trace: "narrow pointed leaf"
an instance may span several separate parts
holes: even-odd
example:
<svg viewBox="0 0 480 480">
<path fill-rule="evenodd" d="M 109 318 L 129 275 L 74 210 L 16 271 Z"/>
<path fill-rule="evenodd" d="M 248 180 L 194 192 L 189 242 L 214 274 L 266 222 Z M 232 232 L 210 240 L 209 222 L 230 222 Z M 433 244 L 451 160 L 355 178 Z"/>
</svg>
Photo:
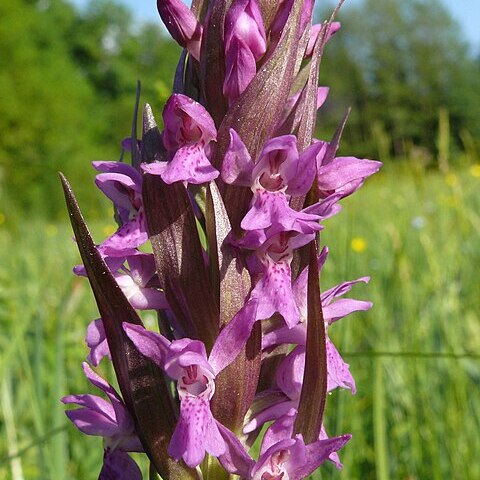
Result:
<svg viewBox="0 0 480 480">
<path fill-rule="evenodd" d="M 191 5 L 191 9 L 194 14 L 198 20 L 202 23 L 207 13 L 209 3 L 208 0 L 193 0 Z"/>
<path fill-rule="evenodd" d="M 142 161 L 146 163 L 150 163 L 154 161 L 161 161 L 166 159 L 166 151 L 163 145 L 162 138 L 150 105 L 147 103 L 144 108 L 143 114 L 142 149 Z"/>
<path fill-rule="evenodd" d="M 132 121 L 131 140 L 131 163 L 134 168 L 138 170 L 140 166 L 140 155 L 138 146 L 137 135 L 137 128 L 138 110 L 140 98 L 141 88 L 141 83 L 137 79 L 136 96 L 133 117 Z"/>
<path fill-rule="evenodd" d="M 214 120 L 217 127 L 220 125 L 227 109 L 228 105 L 227 100 L 223 94 L 223 86 L 225 75 L 224 27 L 227 12 L 233 0 L 226 0 L 224 1 L 215 1 L 208 17 L 208 24 L 202 45 L 201 56 L 200 75 L 202 92 L 205 99 L 205 106 Z"/>
<path fill-rule="evenodd" d="M 169 440 L 173 432 L 175 417 L 169 401 L 169 392 L 158 367 L 139 353 L 123 331 L 122 322 L 141 324 L 141 320 L 124 295 L 95 246 L 94 242 L 85 223 L 73 192 L 66 178 L 60 174 L 67 205 L 78 246 L 97 304 L 103 322 L 112 359 L 122 396 L 129 410 L 137 421 L 139 437 L 150 459 L 164 478 L 177 479 L 195 479 L 193 472 L 169 458 L 167 453 Z"/>
<path fill-rule="evenodd" d="M 215 182 L 211 182 L 207 190 L 206 205 L 206 214 L 207 236 L 209 244 L 211 276 L 219 307 L 220 315 L 219 319 L 221 328 L 228 324 L 234 316 L 243 306 L 250 289 L 250 277 L 243 264 L 243 259 L 239 257 L 240 252 L 233 249 L 226 240 L 231 228 L 226 210 Z M 254 327 L 249 340 L 234 362 L 222 371 L 216 378 L 216 393 L 212 400 L 212 411 L 216 419 L 234 432 L 240 432 L 245 415 L 254 398 L 257 386 L 261 361 L 261 331 L 259 325 Z"/>
<path fill-rule="evenodd" d="M 244 304 L 251 287 L 250 276 L 245 268 L 243 258 L 239 257 L 241 253 L 239 249 L 235 249 L 228 243 L 227 238 L 231 230 L 230 221 L 224 204 L 217 186 L 215 182 L 211 182 L 207 189 L 206 204 L 206 219 L 207 237 L 209 245 L 211 275 L 213 279 L 213 288 L 218 302 L 220 314 L 220 326 L 226 325 Z"/>
<path fill-rule="evenodd" d="M 278 9 L 279 3 L 280 5 L 280 0 L 259 0 L 260 10 L 261 8 L 262 15 L 264 22 L 265 28 L 267 31 L 270 29 L 270 25 Z"/>
<path fill-rule="evenodd" d="M 316 241 L 311 241 L 310 246 L 310 258 L 308 276 L 307 299 L 307 333 L 305 367 L 302 388 L 295 425 L 295 433 L 302 433 L 306 445 L 317 441 L 320 433 L 325 407 L 327 391 L 327 374 L 326 341 L 324 321 L 321 302 L 319 275 L 317 260 L 318 255 Z"/>
<path fill-rule="evenodd" d="M 325 156 L 323 160 L 323 164 L 327 164 L 331 162 L 335 157 L 335 155 L 339 147 L 339 143 L 345 127 L 347 121 L 351 110 L 351 108 L 348 108 L 337 128 L 333 136 L 331 141 L 329 143 Z"/>
<path fill-rule="evenodd" d="M 165 184 L 160 176 L 144 174 L 143 192 L 146 217 L 160 284 L 164 289 L 167 300 L 186 337 L 204 341 L 208 352 L 212 347 L 218 331 L 218 309 L 215 304 L 204 259 L 193 210 L 187 190 L 181 182 L 176 182 L 170 185 Z"/>
</svg>

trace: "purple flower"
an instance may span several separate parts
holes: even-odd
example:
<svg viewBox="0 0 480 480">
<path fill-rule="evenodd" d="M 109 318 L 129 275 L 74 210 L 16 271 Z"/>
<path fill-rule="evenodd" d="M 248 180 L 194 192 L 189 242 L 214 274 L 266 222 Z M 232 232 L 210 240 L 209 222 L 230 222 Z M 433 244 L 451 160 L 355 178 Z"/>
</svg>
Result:
<svg viewBox="0 0 480 480">
<path fill-rule="evenodd" d="M 344 298 L 337 299 L 351 290 L 352 286 L 360 282 L 368 283 L 370 277 L 362 277 L 353 281 L 342 283 L 322 293 L 321 297 L 323 314 L 325 323 L 327 358 L 327 390 L 330 391 L 338 387 L 352 389 L 352 394 L 356 392 L 355 382 L 349 370 L 349 366 L 343 360 L 333 343 L 328 336 L 328 327 L 333 323 L 355 311 L 368 311 L 372 306 L 372 302 Z M 307 289 L 308 267 L 298 277 L 293 286 L 293 294 L 300 313 L 300 322 L 291 329 L 283 327 L 266 334 L 262 340 L 262 347 L 265 349 L 278 344 L 295 344 L 303 347 L 297 350 L 297 355 L 304 355 L 306 342 L 307 322 Z M 329 250 L 325 248 L 319 257 L 319 271 L 322 268 Z"/>
<path fill-rule="evenodd" d="M 228 12 L 225 23 L 225 45 L 226 73 L 223 88 L 223 94 L 228 98 L 230 105 L 243 92 L 256 74 L 256 63 L 264 54 L 266 50 L 266 34 L 260 9 L 256 0 L 235 0 Z"/>
<path fill-rule="evenodd" d="M 317 24 L 312 26 L 310 38 L 305 53 L 305 57 L 309 57 L 312 56 L 315 44 L 317 41 L 319 35 L 323 28 L 323 24 Z M 327 42 L 332 38 L 335 33 L 337 33 L 341 26 L 340 22 L 332 22 L 329 26 L 329 28 L 324 41 Z"/>
<path fill-rule="evenodd" d="M 167 102 L 163 112 L 163 117 L 165 128 L 162 135 L 163 143 L 169 155 L 168 162 L 161 162 L 157 161 L 147 164 L 142 164 L 142 168 L 145 172 L 156 175 L 160 175 L 165 183 L 169 184 L 179 181 L 196 184 L 206 183 L 216 178 L 220 173 L 213 168 L 208 158 L 209 150 L 209 143 L 216 140 L 216 130 L 213 120 L 204 107 L 187 96 L 180 94 L 173 94 Z"/>
<path fill-rule="evenodd" d="M 156 270 L 154 258 L 152 254 L 142 253 L 136 250 L 124 257 L 105 257 L 104 259 L 114 277 L 126 298 L 128 299 L 133 308 L 140 310 L 150 310 L 148 309 L 160 310 L 169 309 L 164 293 L 160 290 L 160 286 L 156 274 Z M 86 271 L 82 264 L 74 268 L 74 274 L 82 276 L 86 276 Z"/>
<path fill-rule="evenodd" d="M 290 265 L 293 257 L 293 249 L 300 244 L 306 244 L 312 239 L 312 235 L 301 235 L 294 232 L 281 232 L 269 238 L 255 253 L 263 266 L 262 275 L 251 293 L 251 298 L 258 302 L 257 319 L 263 319 L 270 318 L 276 311 L 282 315 L 289 328 L 294 327 L 300 320 L 300 313 L 295 301 L 292 288 L 291 269 Z"/>
<path fill-rule="evenodd" d="M 265 229 L 271 226 L 281 226 L 282 230 L 309 233 L 320 230 L 319 221 L 321 216 L 303 211 L 295 211 L 289 205 L 290 198 L 305 195 L 311 187 L 315 174 L 315 157 L 321 147 L 318 143 L 308 148 L 299 156 L 297 149 L 295 136 L 291 135 L 280 136 L 267 141 L 260 155 L 258 162 L 254 164 L 244 144 L 236 132 L 231 128 L 230 133 L 230 146 L 225 156 L 222 166 L 222 178 L 227 183 L 240 186 L 249 186 L 254 194 L 249 211 L 241 222 L 241 227 L 246 230 L 258 230 Z"/>
<path fill-rule="evenodd" d="M 104 392 L 108 398 L 109 402 L 101 397 L 89 394 L 64 396 L 61 400 L 64 404 L 75 404 L 82 408 L 66 411 L 66 415 L 79 430 L 88 435 L 100 436 L 104 438 L 104 462 L 99 479 L 115 478 L 121 480 L 141 480 L 142 476 L 140 470 L 134 461 L 125 452 L 142 452 L 143 448 L 135 432 L 134 421 L 122 400 L 114 388 L 92 370 L 86 362 L 82 365 L 86 376 L 90 383 Z"/>
<path fill-rule="evenodd" d="M 102 319 L 99 318 L 89 323 L 85 339 L 89 352 L 87 356 L 87 361 L 94 366 L 98 366 L 102 358 L 106 356 L 111 360 L 111 356 Z"/>
<path fill-rule="evenodd" d="M 203 29 L 201 25 L 197 20 L 194 15 L 181 0 L 157 0 L 157 9 L 167 29 L 174 39 L 192 55 L 196 60 L 200 60 L 200 49 Z"/>
<path fill-rule="evenodd" d="M 355 157 L 334 157 L 335 152 L 331 151 L 336 148 L 334 144 L 326 144 L 326 147 L 317 156 L 317 173 L 318 189 L 322 199 L 334 194 L 339 195 L 343 198 L 349 196 L 362 186 L 366 178 L 377 172 L 382 166 L 381 162 L 363 159 L 359 159 Z"/>
<path fill-rule="evenodd" d="M 129 165 L 119 162 L 96 161 L 92 163 L 95 169 L 102 172 L 96 176 L 95 183 L 109 199 L 113 202 L 120 225 L 119 229 L 99 246 L 102 255 L 118 257 L 132 252 L 132 250 L 146 242 L 148 238 L 142 200 L 142 178 L 140 173 Z"/>
<path fill-rule="evenodd" d="M 141 353 L 151 359 L 165 371 L 168 376 L 177 382 L 177 390 L 180 401 L 180 416 L 169 446 L 169 454 L 176 460 L 182 458 L 188 466 L 195 467 L 201 463 L 206 452 L 216 457 L 226 454 L 228 447 L 210 410 L 210 401 L 215 391 L 215 376 L 234 360 L 248 338 L 248 332 L 240 342 L 235 330 L 225 329 L 216 341 L 208 360 L 203 342 L 186 338 L 171 342 L 161 335 L 132 324 L 124 323 L 124 330 Z M 244 308 L 237 314 L 239 319 L 243 316 L 253 316 L 249 308 Z M 234 320 L 229 325 L 234 326 Z"/>
<path fill-rule="evenodd" d="M 322 433 L 318 440 L 308 445 L 304 443 L 302 435 L 293 435 L 294 424 L 296 413 L 296 409 L 290 409 L 287 413 L 274 422 L 265 433 L 262 444 L 258 461 L 253 469 L 249 478 L 253 480 L 280 479 L 301 480 L 311 474 L 325 461 L 338 458 L 337 452 L 349 441 L 351 435 L 344 435 L 329 439 Z"/>
</svg>

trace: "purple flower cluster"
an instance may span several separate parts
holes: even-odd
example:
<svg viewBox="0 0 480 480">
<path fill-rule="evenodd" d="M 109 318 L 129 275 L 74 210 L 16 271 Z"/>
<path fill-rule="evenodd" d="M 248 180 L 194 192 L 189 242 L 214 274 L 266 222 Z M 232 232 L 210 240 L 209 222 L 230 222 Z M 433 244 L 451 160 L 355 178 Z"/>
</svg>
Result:
<svg viewBox="0 0 480 480">
<path fill-rule="evenodd" d="M 119 162 L 94 162 L 97 186 L 113 202 L 118 230 L 99 245 L 93 243 L 68 182 L 62 179 L 72 223 L 83 262 L 73 272 L 88 277 L 101 315 L 87 328 L 88 363 L 83 364 L 85 375 L 109 400 L 89 394 L 65 396 L 61 401 L 81 407 L 65 413 L 80 431 L 104 438 L 104 462 L 99 479 L 140 480 L 141 472 L 127 452 L 146 452 L 152 467 L 163 479 L 226 479 L 230 473 L 251 480 L 299 480 L 307 477 L 328 459 L 341 469 L 338 452 L 350 438 L 349 433 L 328 439 L 323 423 L 326 394 L 339 387 L 356 391 L 354 377 L 328 335 L 329 326 L 352 312 L 369 310 L 372 303 L 344 297 L 356 283 L 369 281 L 366 276 L 320 292 L 319 277 L 329 250 L 319 250 L 319 236 L 324 220 L 340 212 L 339 201 L 357 190 L 381 166 L 379 162 L 337 155 L 344 120 L 330 142 L 313 138 L 317 110 L 327 98 L 328 88 L 318 86 L 318 68 L 325 44 L 341 27 L 331 20 L 312 26 L 313 1 L 194 0 L 190 9 L 180 0 L 157 0 L 158 12 L 172 36 L 184 49 L 178 65 L 173 92 L 163 111 L 163 131 L 159 130 L 149 104 L 144 108 L 142 140 L 137 139 L 135 131 L 121 145 L 132 154 L 132 166 Z M 93 371 L 104 360 L 113 362 L 120 393 Z M 159 322 L 156 331 L 144 327 L 138 311 L 155 311 Z M 259 455 L 253 456 L 250 447 L 263 431 Z"/>
</svg>

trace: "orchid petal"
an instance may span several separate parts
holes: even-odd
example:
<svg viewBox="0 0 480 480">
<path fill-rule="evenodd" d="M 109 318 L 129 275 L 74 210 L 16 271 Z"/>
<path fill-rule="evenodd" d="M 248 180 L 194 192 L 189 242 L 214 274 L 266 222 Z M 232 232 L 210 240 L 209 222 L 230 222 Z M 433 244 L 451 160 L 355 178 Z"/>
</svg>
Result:
<svg viewBox="0 0 480 480">
<path fill-rule="evenodd" d="M 264 454 L 272 446 L 286 439 L 291 439 L 293 433 L 295 417 L 297 412 L 295 408 L 290 408 L 286 413 L 275 420 L 266 431 L 262 440 L 260 455 Z"/>
<path fill-rule="evenodd" d="M 169 450 L 169 454 L 176 460 L 182 458 L 189 467 L 196 467 L 202 462 L 206 451 L 214 456 L 218 457 L 226 452 L 226 446 L 213 417 L 210 410 L 209 403 L 206 399 L 199 397 L 187 396 L 181 401 L 180 410 L 180 417 L 170 443 Z"/>
<path fill-rule="evenodd" d="M 355 158 L 356 157 L 338 157 L 331 162 L 324 166 L 318 165 L 318 188 L 323 191 L 334 191 L 355 180 L 363 179 L 377 172 L 382 166 L 381 162 Z"/>
<path fill-rule="evenodd" d="M 119 449 L 111 450 L 107 448 L 104 453 L 102 469 L 98 478 L 98 480 L 142 480 L 142 473 L 135 461 L 126 453 Z"/>
<path fill-rule="evenodd" d="M 262 426 L 266 423 L 270 421 L 275 420 L 279 418 L 288 413 L 291 409 L 296 407 L 296 402 L 292 401 L 285 397 L 284 401 L 280 401 L 275 404 L 271 405 L 255 414 L 249 422 L 244 426 L 243 433 L 247 434 L 253 431 Z"/>
<path fill-rule="evenodd" d="M 252 292 L 252 297 L 258 301 L 257 318 L 262 319 L 268 318 L 276 312 L 280 313 L 284 318 L 288 326 L 292 327 L 300 321 L 299 311 L 293 299 L 293 295 L 291 283 L 291 270 L 289 265 L 285 263 L 276 263 L 268 260 L 263 276 L 257 284 Z"/>
<path fill-rule="evenodd" d="M 364 276 L 352 281 L 344 282 L 323 292 L 322 295 L 322 303 L 328 305 L 332 302 L 334 298 L 341 296 L 350 291 L 355 284 L 360 283 L 369 283 L 370 277 Z"/>
<path fill-rule="evenodd" d="M 168 31 L 181 47 L 187 48 L 189 52 L 196 60 L 200 60 L 200 47 L 202 35 L 202 27 L 191 10 L 180 0 L 157 0 L 157 9 Z"/>
<path fill-rule="evenodd" d="M 90 350 L 87 359 L 93 366 L 98 366 L 102 358 L 106 356 L 111 359 L 110 352 L 104 329 L 102 320 L 100 318 L 90 322 L 88 326 L 85 340 L 87 345 Z"/>
<path fill-rule="evenodd" d="M 167 339 L 158 333 L 147 330 L 141 326 L 127 323 L 123 323 L 123 327 L 124 331 L 140 352 L 143 355 L 150 359 L 158 365 L 163 368 L 170 343 Z"/>
<path fill-rule="evenodd" d="M 165 167 L 160 175 L 165 183 L 170 184 L 175 182 L 182 181 L 194 184 L 200 184 L 209 182 L 218 177 L 219 173 L 212 165 L 205 154 L 204 148 L 201 144 L 185 145 L 178 149 L 173 158 Z"/>
<path fill-rule="evenodd" d="M 304 150 L 298 159 L 285 173 L 285 177 L 287 178 L 288 186 L 286 193 L 297 196 L 304 195 L 309 191 L 315 177 L 316 167 L 315 160 L 316 156 L 323 146 L 323 142 L 317 142 Z"/>
<path fill-rule="evenodd" d="M 354 379 L 350 372 L 348 364 L 344 362 L 331 340 L 327 337 L 326 341 L 327 357 L 327 364 L 328 366 L 327 371 L 328 375 L 327 380 L 327 390 L 331 391 L 338 387 L 349 389 L 352 391 L 352 395 L 356 393 L 356 387 Z"/>
<path fill-rule="evenodd" d="M 88 435 L 107 437 L 114 435 L 118 432 L 118 426 L 115 421 L 111 420 L 103 414 L 88 408 L 81 408 L 73 410 L 67 410 L 65 413 L 74 425 L 82 432 Z M 66 403 L 72 398 L 66 397 Z"/>
<path fill-rule="evenodd" d="M 318 440 L 310 444 L 306 445 L 306 461 L 301 467 L 296 470 L 294 475 L 290 478 L 293 480 L 300 480 L 305 478 L 316 470 L 321 464 L 330 459 L 331 455 L 342 448 L 350 440 L 351 436 L 349 433 L 341 436 L 323 440 Z"/>
<path fill-rule="evenodd" d="M 249 337 L 254 324 L 258 317 L 257 310 L 258 305 L 256 301 L 250 300 L 245 305 L 223 329 L 216 340 L 209 357 L 209 363 L 212 367 L 216 375 L 232 362 L 240 352 L 246 343 Z"/>
<path fill-rule="evenodd" d="M 372 302 L 367 301 L 363 301 L 351 299 L 341 299 L 329 305 L 324 307 L 324 318 L 327 323 L 331 324 L 348 315 L 353 312 L 358 311 L 365 311 L 369 310 L 373 306 Z"/>
<path fill-rule="evenodd" d="M 226 72 L 223 87 L 223 95 L 228 98 L 230 104 L 232 104 L 245 90 L 255 76 L 256 72 L 256 63 L 254 55 L 242 39 L 234 35 L 228 46 L 226 53 Z"/>
<path fill-rule="evenodd" d="M 218 459 L 224 468 L 230 473 L 244 477 L 248 477 L 249 473 L 255 464 L 254 460 L 250 456 L 245 449 L 245 448 L 238 438 L 229 430 L 216 420 L 216 424 L 222 437 L 225 442 L 226 449 L 225 453 L 220 455 Z"/>
<path fill-rule="evenodd" d="M 248 152 L 242 140 L 235 130 L 230 129 L 230 145 L 225 155 L 222 165 L 222 178 L 226 183 L 241 186 L 251 186 L 252 180 L 252 173 L 254 165 Z"/>
</svg>

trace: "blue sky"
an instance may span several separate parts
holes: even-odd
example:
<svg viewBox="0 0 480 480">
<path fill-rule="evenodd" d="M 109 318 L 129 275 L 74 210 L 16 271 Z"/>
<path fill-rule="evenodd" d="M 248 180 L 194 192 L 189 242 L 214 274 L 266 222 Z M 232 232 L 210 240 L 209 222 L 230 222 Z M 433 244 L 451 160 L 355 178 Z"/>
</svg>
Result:
<svg viewBox="0 0 480 480">
<path fill-rule="evenodd" d="M 464 37 L 471 43 L 475 52 L 480 52 L 480 0 L 440 0 L 445 4 L 459 24 L 464 33 Z M 136 15 L 139 20 L 157 20 L 158 16 L 155 0 L 118 0 L 136 12 Z M 87 4 L 89 0 L 71 0 L 76 4 L 81 6 Z M 343 8 L 348 9 L 348 2 L 356 2 L 356 0 L 346 0 Z"/>
</svg>

